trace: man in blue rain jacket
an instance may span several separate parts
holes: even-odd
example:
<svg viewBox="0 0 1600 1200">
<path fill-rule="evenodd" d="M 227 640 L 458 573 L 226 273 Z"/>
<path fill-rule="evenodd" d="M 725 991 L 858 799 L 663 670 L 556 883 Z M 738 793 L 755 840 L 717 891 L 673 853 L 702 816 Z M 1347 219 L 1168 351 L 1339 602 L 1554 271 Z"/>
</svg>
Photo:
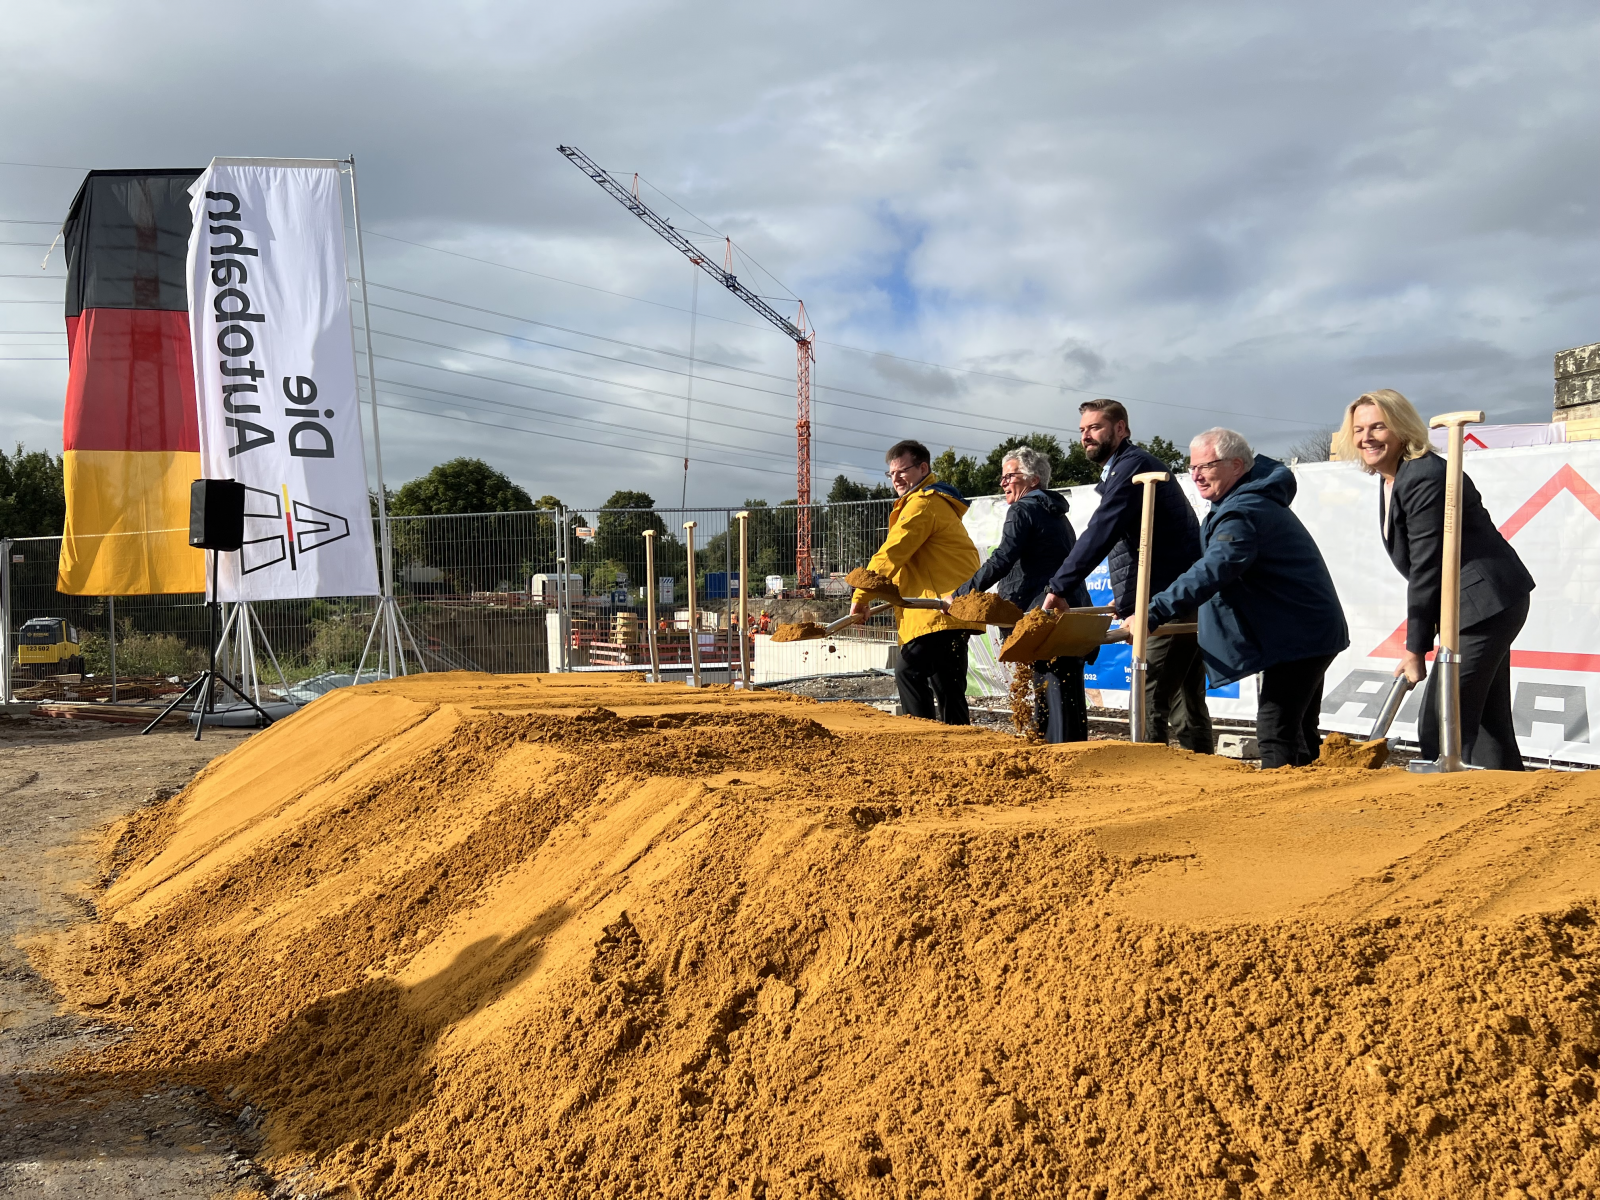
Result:
<svg viewBox="0 0 1600 1200">
<path fill-rule="evenodd" d="M 1289 507 L 1296 493 L 1296 479 L 1285 465 L 1253 452 L 1242 434 L 1218 427 L 1197 436 L 1191 444 L 1191 471 L 1198 493 L 1213 505 L 1201 527 L 1202 557 L 1150 602 L 1150 628 L 1198 608 L 1198 641 L 1213 687 L 1260 673 L 1257 734 L 1263 768 L 1306 765 L 1316 758 L 1321 745 L 1318 726 L 1324 674 L 1333 657 L 1349 645 L 1348 628 L 1327 567 L 1312 537 Z"/>
</svg>

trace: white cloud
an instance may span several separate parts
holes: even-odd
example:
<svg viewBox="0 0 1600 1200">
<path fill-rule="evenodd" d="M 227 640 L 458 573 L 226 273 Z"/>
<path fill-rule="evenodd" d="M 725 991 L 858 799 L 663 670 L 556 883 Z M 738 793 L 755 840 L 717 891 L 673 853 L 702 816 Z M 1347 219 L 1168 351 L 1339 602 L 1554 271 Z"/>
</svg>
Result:
<svg viewBox="0 0 1600 1200">
<path fill-rule="evenodd" d="M 0 159 L 92 166 L 201 165 L 214 154 L 358 154 L 365 216 L 371 229 L 592 286 L 588 289 L 371 238 L 373 280 L 645 346 L 687 350 L 691 267 L 554 152 L 573 142 L 616 171 L 638 171 L 734 238 L 803 298 L 819 331 L 816 476 L 875 473 L 881 445 L 907 434 L 983 452 L 1016 428 L 1074 429 L 1080 387 L 1132 398 L 1137 428 L 1178 440 L 1221 420 L 1270 452 L 1333 420 L 1351 394 L 1397 384 L 1426 409 L 1470 399 L 1506 421 L 1547 414 L 1553 351 L 1593 340 L 1600 168 L 1586 150 L 1600 110 L 1591 79 L 1600 15 L 1581 3 L 1388 5 L 1337 5 L 827 5 L 804 14 L 750 5 L 290 4 L 234 10 L 205 4 L 9 6 L 0 63 Z M 386 464 L 398 482 L 457 452 L 484 456 L 534 492 L 592 504 L 622 485 L 677 497 L 683 419 L 681 361 L 408 297 L 395 305 L 485 327 L 485 333 L 380 312 L 376 328 L 652 389 L 654 395 L 380 338 L 380 351 L 511 382 L 382 363 L 422 415 L 384 414 Z M 793 344 L 705 279 L 701 283 L 700 354 L 778 378 L 705 368 L 697 384 L 692 501 L 792 496 Z M 0 363 L 13 436 L 58 445 L 63 363 Z M 0 167 L 0 216 L 59 217 L 79 182 L 71 173 Z M 57 328 L 59 309 L 0 304 L 0 328 Z M 517 333 L 631 359 L 632 366 L 506 340 Z M 961 374 L 840 349 L 840 344 L 989 373 Z M 588 417 L 594 439 L 656 449 L 655 456 L 574 443 Z M 38 281 L 0 279 L 0 299 L 44 294 Z M 39 253 L 5 248 L 0 273 L 24 272 Z M 440 410 L 531 430 L 519 433 L 441 419 Z M 604 405 L 513 385 L 535 385 L 612 401 Z M 568 423 L 516 411 L 515 404 L 563 412 Z"/>
</svg>

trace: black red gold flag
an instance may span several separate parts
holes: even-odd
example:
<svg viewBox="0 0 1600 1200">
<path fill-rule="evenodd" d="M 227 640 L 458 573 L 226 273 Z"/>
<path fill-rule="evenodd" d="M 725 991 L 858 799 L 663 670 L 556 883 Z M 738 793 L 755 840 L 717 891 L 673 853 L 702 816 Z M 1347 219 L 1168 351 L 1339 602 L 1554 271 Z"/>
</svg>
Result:
<svg viewBox="0 0 1600 1200">
<path fill-rule="evenodd" d="M 187 543 L 189 488 L 201 474 L 185 264 L 192 224 L 189 190 L 200 170 L 91 171 L 78 192 L 63 228 L 67 255 L 66 321 L 70 362 L 63 432 L 67 515 L 59 562 L 58 590 L 68 594 L 111 595 L 203 592 L 205 555 Z"/>
</svg>

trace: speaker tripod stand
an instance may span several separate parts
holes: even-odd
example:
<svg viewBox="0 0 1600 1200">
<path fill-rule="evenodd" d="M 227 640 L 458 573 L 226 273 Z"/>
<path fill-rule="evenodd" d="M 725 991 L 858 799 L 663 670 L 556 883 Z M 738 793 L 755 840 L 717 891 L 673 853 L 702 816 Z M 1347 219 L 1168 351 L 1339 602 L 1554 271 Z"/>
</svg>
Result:
<svg viewBox="0 0 1600 1200">
<path fill-rule="evenodd" d="M 142 730 L 141 734 L 148 734 L 164 719 L 193 695 L 194 699 L 189 711 L 195 722 L 195 740 L 201 740 L 205 719 L 215 711 L 215 684 L 222 684 L 258 714 L 264 723 L 270 725 L 273 719 L 253 700 L 230 679 L 216 671 L 220 602 L 218 598 L 218 551 L 211 548 L 211 587 L 207 605 L 209 662 L 208 668 Z"/>
</svg>

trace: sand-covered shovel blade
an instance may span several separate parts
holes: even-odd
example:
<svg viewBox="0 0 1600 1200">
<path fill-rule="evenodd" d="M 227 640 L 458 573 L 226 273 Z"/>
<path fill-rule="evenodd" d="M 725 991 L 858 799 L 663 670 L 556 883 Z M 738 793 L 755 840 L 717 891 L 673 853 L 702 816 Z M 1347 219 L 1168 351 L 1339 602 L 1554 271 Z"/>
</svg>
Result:
<svg viewBox="0 0 1600 1200">
<path fill-rule="evenodd" d="M 788 642 L 819 639 L 834 634 L 847 627 L 892 609 L 894 605 L 887 603 L 872 605 L 866 614 L 849 614 L 824 626 L 811 621 L 806 621 L 795 624 L 779 624 L 772 637 L 773 642 Z"/>
</svg>

